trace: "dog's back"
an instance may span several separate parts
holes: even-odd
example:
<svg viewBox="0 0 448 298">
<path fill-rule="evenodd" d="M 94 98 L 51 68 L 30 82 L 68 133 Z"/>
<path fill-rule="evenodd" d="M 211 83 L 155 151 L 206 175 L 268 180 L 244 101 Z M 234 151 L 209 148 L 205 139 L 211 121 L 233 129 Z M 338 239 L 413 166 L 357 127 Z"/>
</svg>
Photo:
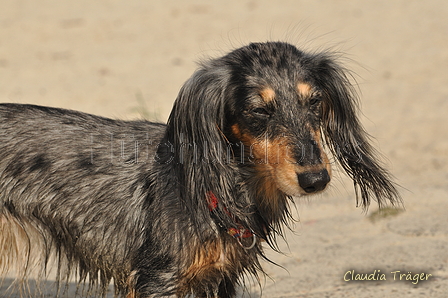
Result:
<svg viewBox="0 0 448 298">
<path fill-rule="evenodd" d="M 138 241 L 142 228 L 143 220 L 136 211 L 142 208 L 143 194 L 147 193 L 148 169 L 154 161 L 155 151 L 166 125 L 144 121 L 118 121 L 68 110 L 28 105 L 0 104 L 0 273 L 16 267 L 16 271 L 24 274 L 41 260 L 48 260 L 52 254 L 59 259 L 59 266 L 63 270 L 64 263 L 68 264 L 81 259 L 79 271 L 81 278 L 95 278 L 100 270 L 103 278 L 123 275 L 129 271 L 129 247 L 138 247 L 138 245 L 126 245 L 131 241 Z M 118 286 L 123 287 L 122 281 L 117 280 Z M 105 210 L 114 210 L 113 216 Z M 123 235 L 117 242 L 116 235 Z"/>
</svg>

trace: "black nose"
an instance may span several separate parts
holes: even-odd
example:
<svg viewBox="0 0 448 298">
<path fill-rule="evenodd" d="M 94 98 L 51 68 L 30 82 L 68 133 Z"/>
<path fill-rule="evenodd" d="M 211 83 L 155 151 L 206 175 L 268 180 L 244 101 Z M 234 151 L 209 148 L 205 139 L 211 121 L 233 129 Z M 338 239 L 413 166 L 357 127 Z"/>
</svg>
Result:
<svg viewBox="0 0 448 298">
<path fill-rule="evenodd" d="M 307 172 L 299 174 L 298 175 L 298 179 L 300 187 L 307 193 L 312 193 L 320 191 L 324 189 L 329 182 L 330 181 L 330 177 L 328 171 L 325 169 L 318 172 Z"/>
</svg>

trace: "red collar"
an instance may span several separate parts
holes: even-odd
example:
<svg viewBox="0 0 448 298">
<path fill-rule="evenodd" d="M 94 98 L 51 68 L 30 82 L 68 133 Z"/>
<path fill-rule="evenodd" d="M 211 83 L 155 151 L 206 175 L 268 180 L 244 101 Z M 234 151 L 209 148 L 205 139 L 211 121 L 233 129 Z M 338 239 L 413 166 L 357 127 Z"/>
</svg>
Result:
<svg viewBox="0 0 448 298">
<path fill-rule="evenodd" d="M 217 219 L 218 223 L 219 226 L 227 230 L 227 233 L 233 237 L 239 239 L 241 239 L 253 237 L 254 240 L 252 245 L 250 247 L 246 247 L 244 248 L 249 249 L 251 248 L 255 245 L 256 241 L 256 237 L 254 233 L 249 229 L 247 229 L 242 225 L 240 223 L 238 219 L 233 216 L 224 206 L 224 210 L 228 216 L 232 218 L 235 222 L 237 224 L 238 228 L 231 227 L 226 229 L 223 225 L 219 221 L 219 219 Z M 208 202 L 208 206 L 210 211 L 211 212 L 215 211 L 218 207 L 219 202 L 217 197 L 215 196 L 213 192 L 207 192 L 208 198 L 207 197 Z"/>
</svg>

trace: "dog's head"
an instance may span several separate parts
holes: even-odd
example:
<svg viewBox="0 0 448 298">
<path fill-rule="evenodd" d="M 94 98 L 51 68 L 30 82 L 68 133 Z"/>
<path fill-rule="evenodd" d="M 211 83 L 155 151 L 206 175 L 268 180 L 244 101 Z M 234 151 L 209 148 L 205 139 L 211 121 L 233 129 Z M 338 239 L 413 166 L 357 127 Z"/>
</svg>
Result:
<svg viewBox="0 0 448 298">
<path fill-rule="evenodd" d="M 322 144 L 321 129 L 325 91 L 317 82 L 318 73 L 313 61 L 304 54 L 291 45 L 282 43 L 267 43 L 263 44 L 253 44 L 235 51 L 223 58 L 232 69 L 227 90 L 226 121 L 225 133 L 231 142 L 243 147 L 246 157 L 241 157 L 241 151 L 233 150 L 238 155 L 237 161 L 256 168 L 257 179 L 264 179 L 264 192 L 275 187 L 287 195 L 294 196 L 316 193 L 323 190 L 330 181 L 331 167 Z"/>
<path fill-rule="evenodd" d="M 323 140 L 327 148 L 354 182 L 356 193 L 361 195 L 361 202 L 364 207 L 368 206 L 372 197 L 380 204 L 386 201 L 397 202 L 399 196 L 386 171 L 379 164 L 356 115 L 356 95 L 345 70 L 335 62 L 331 54 L 326 53 L 314 54 L 305 53 L 290 44 L 279 42 L 253 43 L 238 49 L 223 57 L 203 63 L 183 87 L 176 102 L 168 124 L 168 139 L 174 143 L 174 148 L 186 148 L 178 141 L 187 142 L 191 148 L 196 148 L 190 156 L 183 154 L 183 168 L 196 164 L 194 173 L 210 177 L 199 182 L 204 184 L 203 193 L 211 190 L 224 197 L 234 195 L 239 190 L 231 190 L 236 186 L 244 188 L 251 183 L 235 179 L 235 170 L 240 169 L 244 179 L 262 181 L 251 185 L 257 185 L 257 194 L 265 201 L 272 197 L 311 194 L 324 190 L 330 181 L 331 171 L 329 159 L 324 150 Z M 191 183 L 197 193 L 198 187 L 196 180 Z M 191 169 L 189 179 L 196 177 Z"/>
</svg>

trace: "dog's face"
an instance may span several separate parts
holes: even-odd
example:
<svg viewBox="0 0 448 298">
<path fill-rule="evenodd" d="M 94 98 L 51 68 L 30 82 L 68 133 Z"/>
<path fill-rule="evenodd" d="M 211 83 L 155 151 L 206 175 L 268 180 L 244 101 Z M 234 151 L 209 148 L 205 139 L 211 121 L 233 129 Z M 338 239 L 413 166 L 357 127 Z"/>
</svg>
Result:
<svg viewBox="0 0 448 298">
<path fill-rule="evenodd" d="M 232 69 L 226 111 L 227 132 L 228 138 L 244 147 L 241 153 L 247 155 L 243 158 L 239 157 L 240 162 L 247 163 L 255 168 L 258 176 L 264 180 L 266 190 L 275 188 L 291 196 L 315 193 L 324 190 L 330 180 L 330 164 L 322 146 L 321 129 L 324 91 L 315 82 L 312 66 L 307 64 L 305 55 L 293 47 L 286 44 L 255 44 L 236 51 L 226 57 Z"/>
<path fill-rule="evenodd" d="M 280 42 L 253 43 L 235 50 L 223 57 L 211 60 L 203 64 L 183 86 L 176 101 L 168 122 L 167 141 L 176 148 L 185 148 L 185 140 L 198 146 L 188 146 L 197 149 L 197 154 L 190 154 L 189 160 L 180 163 L 186 182 L 191 174 L 193 165 L 204 173 L 219 173 L 219 179 L 206 179 L 201 188 L 202 196 L 211 191 L 225 198 L 232 197 L 226 186 L 236 183 L 234 168 L 220 162 L 224 153 L 231 157 L 238 165 L 243 182 L 260 198 L 278 198 L 281 193 L 291 196 L 316 193 L 326 189 L 331 177 L 330 162 L 323 149 L 322 138 L 333 158 L 353 181 L 358 199 L 366 209 L 373 197 L 380 205 L 386 200 L 395 203 L 400 201 L 399 195 L 387 172 L 378 161 L 374 150 L 369 143 L 369 139 L 356 114 L 358 97 L 350 79 L 350 72 L 337 63 L 336 57 L 330 53 L 304 53 L 292 45 Z M 189 196 L 197 196 L 197 182 L 193 181 L 187 188 L 192 190 Z M 223 150 L 222 144 L 227 144 L 232 149 Z"/>
</svg>

